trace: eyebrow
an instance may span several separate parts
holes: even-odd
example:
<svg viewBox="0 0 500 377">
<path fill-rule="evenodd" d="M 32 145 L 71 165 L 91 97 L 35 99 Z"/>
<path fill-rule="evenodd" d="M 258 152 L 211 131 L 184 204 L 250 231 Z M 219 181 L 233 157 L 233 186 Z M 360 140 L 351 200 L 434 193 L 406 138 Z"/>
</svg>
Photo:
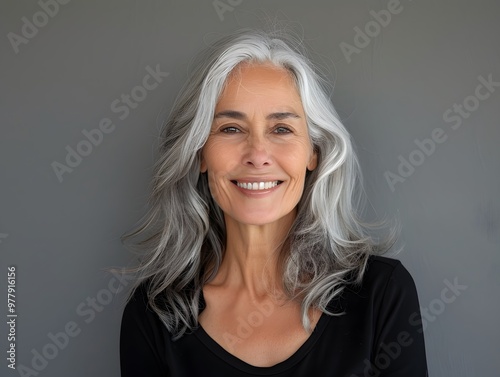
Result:
<svg viewBox="0 0 500 377">
<path fill-rule="evenodd" d="M 213 119 L 224 118 L 231 118 L 241 120 L 243 120 L 247 118 L 246 114 L 238 111 L 230 110 L 227 110 L 216 113 Z M 281 120 L 289 118 L 300 118 L 300 116 L 294 113 L 290 112 L 276 112 L 268 115 L 266 117 L 267 120 Z"/>
</svg>

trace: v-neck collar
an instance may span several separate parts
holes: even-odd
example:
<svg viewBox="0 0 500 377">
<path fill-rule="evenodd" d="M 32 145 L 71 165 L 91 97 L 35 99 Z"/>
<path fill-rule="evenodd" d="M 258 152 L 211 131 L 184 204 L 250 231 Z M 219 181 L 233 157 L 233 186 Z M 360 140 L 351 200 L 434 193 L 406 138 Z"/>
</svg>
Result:
<svg viewBox="0 0 500 377">
<path fill-rule="evenodd" d="M 212 338 L 203 328 L 200 324 L 193 334 L 212 352 L 226 363 L 231 366 L 245 373 L 257 375 L 271 375 L 283 372 L 291 368 L 302 360 L 313 347 L 320 337 L 329 322 L 330 317 L 327 313 L 322 313 L 313 331 L 303 344 L 289 357 L 283 361 L 269 367 L 264 367 L 254 366 L 244 361 L 230 353 Z M 204 309 L 206 305 L 202 290 L 200 296 L 200 309 Z"/>
</svg>

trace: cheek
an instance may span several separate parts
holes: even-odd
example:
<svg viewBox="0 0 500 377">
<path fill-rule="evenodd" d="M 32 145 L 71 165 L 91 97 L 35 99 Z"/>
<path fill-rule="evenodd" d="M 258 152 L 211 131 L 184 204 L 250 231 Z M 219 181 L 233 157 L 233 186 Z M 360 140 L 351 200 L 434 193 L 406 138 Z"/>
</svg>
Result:
<svg viewBox="0 0 500 377">
<path fill-rule="evenodd" d="M 201 164 L 200 166 L 203 173 L 213 171 L 215 167 L 216 169 L 217 160 L 217 159 L 213 157 L 217 154 L 216 147 L 215 149 L 213 143 L 208 140 L 202 150 L 201 157 Z"/>
<path fill-rule="evenodd" d="M 219 205 L 227 197 L 227 193 L 228 187 L 226 187 L 228 183 L 227 178 L 227 174 L 230 168 L 227 163 L 228 159 L 224 156 L 219 153 L 216 158 L 211 158 L 207 155 L 205 158 L 205 163 L 208 181 L 208 185 L 212 196 Z"/>
<path fill-rule="evenodd" d="M 221 163 L 222 157 L 228 155 L 231 150 L 231 145 L 229 145 L 219 138 L 218 137 L 210 136 L 204 146 L 202 150 L 202 159 L 206 162 L 206 167 L 210 170 L 218 170 Z"/>
<path fill-rule="evenodd" d="M 221 188 L 221 174 L 214 171 L 209 168 L 208 171 L 208 182 L 211 192 L 213 192 Z"/>
<path fill-rule="evenodd" d="M 215 181 L 212 173 L 210 172 L 208 172 L 208 184 L 209 190 L 213 198 L 218 202 L 217 197 L 218 199 L 217 190 L 217 186 L 215 183 Z"/>
<path fill-rule="evenodd" d="M 226 180 L 224 175 L 220 173 L 212 172 L 209 169 L 208 174 L 208 185 L 210 193 L 213 199 L 217 204 L 224 212 L 228 211 L 231 206 L 231 198 L 230 191 L 232 183 L 231 183 Z"/>
<path fill-rule="evenodd" d="M 312 153 L 311 148 L 307 145 L 300 143 L 290 148 L 288 153 L 280 153 L 281 157 L 281 164 L 291 177 L 297 180 L 302 180 L 305 176 L 308 166 L 311 160 Z"/>
</svg>

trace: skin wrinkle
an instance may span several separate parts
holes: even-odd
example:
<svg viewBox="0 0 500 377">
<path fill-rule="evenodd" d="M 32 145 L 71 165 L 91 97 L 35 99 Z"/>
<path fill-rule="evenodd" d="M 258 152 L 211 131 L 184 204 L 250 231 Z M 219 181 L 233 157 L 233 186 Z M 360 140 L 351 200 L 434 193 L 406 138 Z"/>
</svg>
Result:
<svg viewBox="0 0 500 377">
<path fill-rule="evenodd" d="M 242 156 L 254 164 L 275 164 L 275 158 L 269 154 L 271 149 L 276 152 L 275 155 L 286 154 L 290 135 L 268 136 L 261 129 L 267 130 L 259 121 L 258 132 L 251 132 L 246 139 L 246 143 L 241 143 L 237 148 Z M 302 115 L 300 125 L 292 118 L 286 119 L 287 123 L 298 137 L 290 141 L 296 143 L 296 150 L 307 148 L 310 158 L 316 157 L 310 143 L 300 98 L 289 77 L 288 71 L 274 68 L 269 69 L 274 73 L 280 72 L 276 84 L 283 83 L 294 88 L 294 96 L 291 110 L 295 107 L 299 108 Z M 210 187 L 215 200 L 220 204 L 225 201 L 230 202 L 230 197 L 234 188 L 226 184 L 218 185 L 213 183 L 224 181 L 224 175 L 228 174 L 227 170 L 213 173 L 209 172 Z M 262 92 L 266 93 L 271 85 L 266 81 L 261 80 L 256 87 L 262 91 L 258 94 L 254 88 L 249 88 L 248 84 L 244 84 L 240 74 L 237 82 L 233 74 L 233 79 L 225 86 L 234 88 L 235 97 L 241 94 L 242 88 L 253 97 L 262 97 Z M 209 139 L 202 152 L 202 171 L 206 171 L 205 156 L 207 150 L 223 142 L 218 135 L 222 126 L 227 126 L 231 121 L 224 119 L 215 119 Z M 300 190 L 299 199 L 303 189 L 303 180 L 305 173 L 305 168 L 299 177 L 291 175 L 287 191 L 295 192 Z M 298 166 L 303 165 L 298 154 L 288 152 L 289 165 L 298 164 Z M 262 114 L 257 114 L 259 110 L 255 107 L 248 110 L 247 119 L 254 119 Z M 239 135 L 231 135 L 227 145 L 231 146 L 241 141 Z M 244 121 L 241 127 L 247 131 L 248 125 Z M 260 173 L 261 166 L 255 166 L 255 172 Z M 284 110 L 280 109 L 279 112 L 289 112 L 288 108 Z M 222 155 L 225 148 L 221 148 Z M 226 89 L 223 93 L 227 93 Z M 290 112 L 297 113 L 297 111 Z"/>
</svg>

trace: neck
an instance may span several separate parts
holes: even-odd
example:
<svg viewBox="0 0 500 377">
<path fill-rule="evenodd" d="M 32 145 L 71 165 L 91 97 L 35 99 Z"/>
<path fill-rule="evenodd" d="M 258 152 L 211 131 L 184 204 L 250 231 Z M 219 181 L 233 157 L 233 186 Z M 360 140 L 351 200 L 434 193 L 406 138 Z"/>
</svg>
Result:
<svg viewBox="0 0 500 377">
<path fill-rule="evenodd" d="M 257 300 L 261 299 L 269 294 L 269 289 L 279 294 L 282 290 L 281 276 L 278 272 L 278 263 L 281 248 L 295 217 L 295 213 L 293 212 L 274 223 L 262 225 L 251 225 L 238 223 L 233 219 L 226 217 L 226 248 L 223 260 L 213 284 L 228 286 L 245 293 Z"/>
</svg>

